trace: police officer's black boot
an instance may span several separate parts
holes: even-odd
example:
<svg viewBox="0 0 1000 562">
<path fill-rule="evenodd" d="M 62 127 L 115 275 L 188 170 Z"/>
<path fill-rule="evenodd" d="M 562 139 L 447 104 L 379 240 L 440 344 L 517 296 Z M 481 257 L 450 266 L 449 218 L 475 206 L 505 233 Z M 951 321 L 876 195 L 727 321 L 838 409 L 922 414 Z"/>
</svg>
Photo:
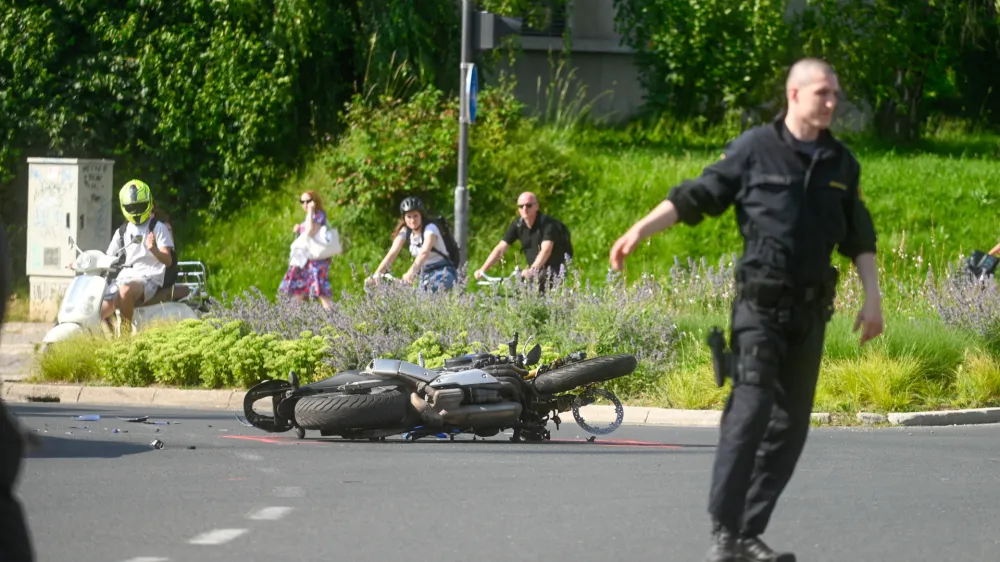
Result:
<svg viewBox="0 0 1000 562">
<path fill-rule="evenodd" d="M 718 522 L 713 521 L 712 544 L 705 558 L 705 562 L 739 562 L 737 547 L 737 534 L 724 526 Z"/>
<path fill-rule="evenodd" d="M 796 562 L 795 554 L 788 552 L 779 553 L 774 551 L 761 540 L 757 537 L 741 537 L 738 542 L 737 549 L 739 562 Z"/>
</svg>

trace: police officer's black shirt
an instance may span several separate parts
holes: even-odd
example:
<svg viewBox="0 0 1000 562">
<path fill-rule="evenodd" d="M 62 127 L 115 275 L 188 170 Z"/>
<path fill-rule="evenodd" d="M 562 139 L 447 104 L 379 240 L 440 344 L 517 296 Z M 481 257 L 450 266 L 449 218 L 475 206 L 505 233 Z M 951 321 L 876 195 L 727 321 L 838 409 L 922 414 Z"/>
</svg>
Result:
<svg viewBox="0 0 1000 562">
<path fill-rule="evenodd" d="M 776 273 L 795 285 L 820 283 L 828 271 L 833 250 L 853 260 L 859 254 L 876 251 L 876 234 L 870 214 L 862 199 L 860 187 L 860 164 L 849 150 L 828 131 L 823 131 L 815 142 L 813 150 L 793 137 L 785 125 L 783 113 L 774 122 L 748 130 L 729 144 L 720 160 L 706 167 L 701 177 L 685 181 L 671 189 L 667 197 L 675 205 L 680 221 L 695 226 L 706 216 L 719 216 L 734 204 L 737 223 L 746 244 L 737 270 Z"/>
<path fill-rule="evenodd" d="M 557 270 L 566 262 L 565 253 L 568 251 L 563 243 L 563 236 L 557 223 L 546 214 L 539 212 L 536 217 L 533 225 L 529 228 L 523 218 L 519 217 L 511 223 L 502 239 L 510 246 L 515 241 L 519 241 L 530 266 L 536 259 L 540 251 L 542 242 L 548 240 L 553 241 L 553 249 L 544 267 L 549 267 Z"/>
</svg>

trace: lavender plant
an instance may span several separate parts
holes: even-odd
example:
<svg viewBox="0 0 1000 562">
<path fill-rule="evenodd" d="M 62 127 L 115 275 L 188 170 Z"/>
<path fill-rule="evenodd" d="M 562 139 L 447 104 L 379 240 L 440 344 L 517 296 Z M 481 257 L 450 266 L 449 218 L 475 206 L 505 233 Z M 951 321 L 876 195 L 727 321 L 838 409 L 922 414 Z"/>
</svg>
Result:
<svg viewBox="0 0 1000 562">
<path fill-rule="evenodd" d="M 530 336 L 557 355 L 585 349 L 591 355 L 634 353 L 640 361 L 639 373 L 617 383 L 623 393 L 648 392 L 670 367 L 673 346 L 677 336 L 670 309 L 670 290 L 660 281 L 648 276 L 628 287 L 621 276 L 609 274 L 605 283 L 596 286 L 581 279 L 571 266 L 554 279 L 551 288 L 541 294 L 530 280 L 520 279 L 503 291 L 471 287 L 463 275 L 453 291 L 432 292 L 399 282 L 384 282 L 355 291 L 344 290 L 329 311 L 309 303 L 278 297 L 272 301 L 256 289 L 235 298 L 211 303 L 210 321 L 220 323 L 240 321 L 259 334 L 270 334 L 283 339 L 296 339 L 308 333 L 322 337 L 326 343 L 324 362 L 332 371 L 361 367 L 374 356 L 407 358 L 414 355 L 414 342 L 428 342 L 425 356 L 438 357 L 444 348 L 453 354 L 497 350 L 517 331 L 524 342 Z M 363 283 L 355 271 L 354 280 L 360 287 Z"/>
<path fill-rule="evenodd" d="M 945 324 L 950 327 L 975 333 L 984 338 L 992 345 L 1000 344 L 1000 289 L 993 278 L 977 279 L 967 274 L 961 267 L 952 266 L 939 278 L 929 271 L 925 284 L 926 298 Z"/>
</svg>

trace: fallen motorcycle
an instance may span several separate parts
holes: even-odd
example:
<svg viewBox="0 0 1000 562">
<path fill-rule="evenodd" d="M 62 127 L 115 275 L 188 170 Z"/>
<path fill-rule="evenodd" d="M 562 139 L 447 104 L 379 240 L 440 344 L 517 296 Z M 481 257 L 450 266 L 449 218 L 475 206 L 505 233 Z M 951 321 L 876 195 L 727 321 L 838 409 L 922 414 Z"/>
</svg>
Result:
<svg viewBox="0 0 1000 562">
<path fill-rule="evenodd" d="M 518 333 L 508 345 L 509 355 L 482 353 L 446 359 L 443 366 L 433 369 L 402 360 L 378 358 L 372 360 L 364 369 L 345 371 L 315 383 L 300 386 L 294 371 L 287 380 L 267 380 L 251 388 L 244 397 L 244 413 L 247 424 L 268 432 L 283 432 L 295 429 L 299 438 L 304 438 L 307 430 L 319 431 L 322 436 L 377 440 L 400 434 L 412 441 L 427 436 L 450 437 L 464 433 L 487 438 L 511 428 L 513 442 L 550 440 L 548 421 L 555 422 L 557 431 L 562 422 L 558 414 L 571 411 L 578 425 L 592 434 L 608 434 L 620 427 L 624 413 L 620 399 L 598 384 L 633 373 L 638 364 L 635 356 L 628 354 L 601 356 L 587 359 L 585 352 L 578 352 L 530 370 L 540 360 L 541 348 L 537 345 L 525 353 L 518 353 Z M 580 409 L 596 402 L 602 396 L 614 405 L 615 419 L 608 428 L 591 425 L 581 416 Z M 271 398 L 269 414 L 254 411 L 255 402 Z"/>
</svg>

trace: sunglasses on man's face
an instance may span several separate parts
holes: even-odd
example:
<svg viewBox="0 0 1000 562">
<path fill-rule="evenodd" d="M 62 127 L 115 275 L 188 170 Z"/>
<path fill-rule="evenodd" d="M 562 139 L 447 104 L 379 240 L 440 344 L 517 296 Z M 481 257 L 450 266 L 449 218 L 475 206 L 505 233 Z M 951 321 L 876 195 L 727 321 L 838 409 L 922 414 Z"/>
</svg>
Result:
<svg viewBox="0 0 1000 562">
<path fill-rule="evenodd" d="M 518 208 L 530 208 L 535 204 L 531 203 L 527 203 L 523 204 L 517 204 Z"/>
</svg>

